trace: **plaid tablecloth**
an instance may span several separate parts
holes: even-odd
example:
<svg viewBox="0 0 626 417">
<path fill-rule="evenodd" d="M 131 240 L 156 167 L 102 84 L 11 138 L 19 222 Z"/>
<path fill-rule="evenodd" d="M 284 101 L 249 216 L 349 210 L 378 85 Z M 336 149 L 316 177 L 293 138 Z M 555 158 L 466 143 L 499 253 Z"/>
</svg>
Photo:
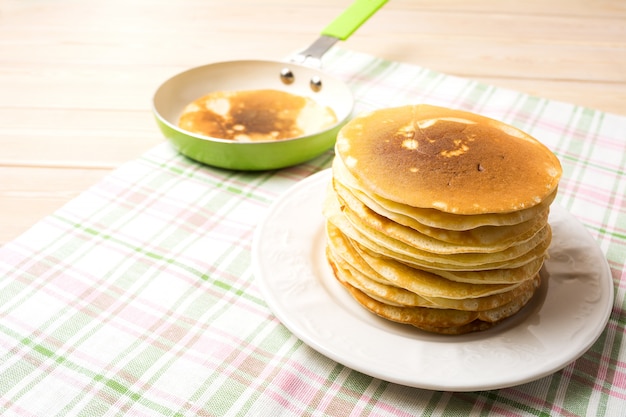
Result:
<svg viewBox="0 0 626 417">
<path fill-rule="evenodd" d="M 597 240 L 609 263 L 615 286 L 615 300 L 610 320 L 600 339 L 586 354 L 560 372 L 524 385 L 492 391 L 458 393 L 430 391 L 396 385 L 364 375 L 331 361 L 297 339 L 274 317 L 263 298 L 251 266 L 251 240 L 255 228 L 272 202 L 290 186 L 331 164 L 332 150 L 309 163 L 275 172 L 245 173 L 214 169 L 184 158 L 165 143 L 127 164 L 16 239 L 0 249 L 0 416 L 118 415 L 141 416 L 303 416 L 523 415 L 610 416 L 626 414 L 626 348 L 624 344 L 626 271 L 626 117 L 535 97 L 413 66 L 336 48 L 325 57 L 324 68 L 350 84 L 357 98 L 357 111 L 420 102 L 466 109 L 508 122 L 534 135 L 554 151 L 563 163 L 564 173 L 557 202 L 579 219 Z"/>
</svg>

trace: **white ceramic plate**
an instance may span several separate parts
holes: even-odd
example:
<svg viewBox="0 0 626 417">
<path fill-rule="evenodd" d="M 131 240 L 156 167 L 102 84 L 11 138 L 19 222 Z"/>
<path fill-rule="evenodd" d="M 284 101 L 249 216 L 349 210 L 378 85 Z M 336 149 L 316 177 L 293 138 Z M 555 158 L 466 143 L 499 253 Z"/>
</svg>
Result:
<svg viewBox="0 0 626 417">
<path fill-rule="evenodd" d="M 415 328 L 381 319 L 362 308 L 334 278 L 324 254 L 325 240 L 324 219 L 321 213 L 322 204 L 331 173 L 327 170 L 310 177 L 295 185 L 272 205 L 266 217 L 256 230 L 252 249 L 255 272 L 261 284 L 267 303 L 279 320 L 299 338 L 314 349 L 337 362 L 368 375 L 399 384 L 426 389 L 452 391 L 471 391 L 497 389 L 529 382 L 558 371 L 585 353 L 600 336 L 608 320 L 613 305 L 613 284 L 607 262 L 593 238 L 577 220 L 559 206 L 553 205 L 549 220 L 554 229 L 550 257 L 541 273 L 547 278 L 532 301 L 516 315 L 487 331 L 458 336 L 449 336 L 426 333 Z"/>
</svg>

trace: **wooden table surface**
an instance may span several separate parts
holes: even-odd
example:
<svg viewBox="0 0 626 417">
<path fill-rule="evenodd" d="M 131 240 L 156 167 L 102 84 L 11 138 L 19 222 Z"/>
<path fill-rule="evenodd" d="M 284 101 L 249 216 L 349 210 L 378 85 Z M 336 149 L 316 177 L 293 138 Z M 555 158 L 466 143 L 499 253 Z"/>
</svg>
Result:
<svg viewBox="0 0 626 417">
<path fill-rule="evenodd" d="M 151 114 L 151 97 L 163 80 L 190 67 L 217 61 L 248 58 L 280 59 L 314 41 L 322 29 L 351 4 L 351 0 L 132 0 L 55 0 L 0 0 L 0 245 L 15 237 L 116 168 L 163 141 Z M 626 0 L 391 0 L 344 43 L 343 47 L 550 98 L 626 115 Z"/>
</svg>

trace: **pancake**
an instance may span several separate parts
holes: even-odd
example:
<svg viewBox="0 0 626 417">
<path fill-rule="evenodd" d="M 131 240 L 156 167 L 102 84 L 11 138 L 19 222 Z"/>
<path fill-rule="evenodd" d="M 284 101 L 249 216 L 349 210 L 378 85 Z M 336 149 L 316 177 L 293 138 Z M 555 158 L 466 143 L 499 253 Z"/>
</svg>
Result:
<svg viewBox="0 0 626 417">
<path fill-rule="evenodd" d="M 455 309 L 469 311 L 482 311 L 499 307 L 510 302 L 514 299 L 529 291 L 534 291 L 536 285 L 535 281 L 539 279 L 537 274 L 520 283 L 512 285 L 482 284 L 464 284 L 446 280 L 445 278 L 415 269 L 406 274 L 389 275 L 383 271 L 380 275 L 365 259 L 361 258 L 359 252 L 350 247 L 350 243 L 336 231 L 330 231 L 331 242 L 327 248 L 327 257 L 333 265 L 337 278 L 359 289 L 371 297 L 387 304 L 399 306 L 419 306 L 423 307 Z"/>
<path fill-rule="evenodd" d="M 375 263 L 378 258 L 365 254 L 354 247 L 351 241 L 341 234 L 341 232 L 331 225 L 327 225 L 327 231 L 329 239 L 329 251 L 337 259 L 341 258 L 345 260 L 356 269 L 380 283 L 389 283 L 425 297 L 436 297 L 452 299 L 469 299 L 482 297 L 511 291 L 521 283 L 497 284 L 476 284 L 456 282 L 422 270 L 418 268 L 413 268 L 390 260 L 386 258 L 381 259 L 381 263 Z"/>
<path fill-rule="evenodd" d="M 466 112 L 425 105 L 415 105 L 376 111 L 356 117 L 340 131 L 335 149 L 331 180 L 323 207 L 326 224 L 326 257 L 335 277 L 361 306 L 385 319 L 414 326 L 425 331 L 451 335 L 484 330 L 515 314 L 531 300 L 541 281 L 539 272 L 547 256 L 552 237 L 548 219 L 550 207 L 556 196 L 562 170 L 558 159 L 536 139 L 504 123 Z"/>
<path fill-rule="evenodd" d="M 525 239 L 523 234 L 535 232 L 544 224 L 550 208 L 547 207 L 528 220 L 516 224 L 501 226 L 485 225 L 463 230 L 450 230 L 439 227 L 428 226 L 411 217 L 385 209 L 376 202 L 357 190 L 349 189 L 337 181 L 333 181 L 333 185 L 338 198 L 355 212 L 367 212 L 361 215 L 369 217 L 368 212 L 382 222 L 391 222 L 414 230 L 419 233 L 440 241 L 462 245 L 476 245 L 482 247 L 496 246 L 503 248 Z"/>
<path fill-rule="evenodd" d="M 375 212 L 339 184 L 335 184 L 334 188 L 339 201 L 344 207 L 343 211 L 347 218 L 355 225 L 361 223 L 374 230 L 387 236 L 430 252 L 441 254 L 484 252 L 498 252 L 513 246 L 520 245 L 529 241 L 544 227 L 548 214 L 548 209 L 531 220 L 507 227 L 494 227 L 486 226 L 466 231 L 459 232 L 433 228 L 426 226 L 419 226 L 419 230 L 405 225 Z"/>
<path fill-rule="evenodd" d="M 335 152 L 352 175 L 375 194 L 389 200 L 412 207 L 436 209 L 443 212 L 466 215 L 514 212 L 538 205 L 556 190 L 561 173 L 560 163 L 551 151 L 534 138 L 516 128 L 486 117 L 467 112 L 426 105 L 414 105 L 380 110 L 363 115 L 354 119 L 339 132 Z"/>
<path fill-rule="evenodd" d="M 311 98 L 297 95 L 282 91 L 266 89 L 267 90 L 215 91 L 195 100 L 184 108 L 179 120 L 179 127 L 187 131 L 215 138 L 227 139 L 242 142 L 274 141 L 299 137 L 314 134 L 329 128 L 337 123 L 337 117 L 331 108 L 321 105 Z"/>
<path fill-rule="evenodd" d="M 365 248 L 393 259 L 416 266 L 425 268 L 461 271 L 473 271 L 500 268 L 516 268 L 543 256 L 549 245 L 551 238 L 551 230 L 547 224 L 529 241 L 523 244 L 510 247 L 502 251 L 493 253 L 463 253 L 441 254 L 428 251 L 380 233 L 366 225 L 360 223 L 357 228 L 350 220 L 348 211 L 345 207 L 341 207 L 331 192 L 325 202 L 323 212 L 328 222 L 334 225 L 350 238 Z"/>
<path fill-rule="evenodd" d="M 530 291 L 502 306 L 489 310 L 480 312 L 476 311 L 466 311 L 451 309 L 436 309 L 425 307 L 405 307 L 390 305 L 372 298 L 360 290 L 345 282 L 340 281 L 358 303 L 373 313 L 385 319 L 404 324 L 408 324 L 429 332 L 444 334 L 455 335 L 487 330 L 505 319 L 512 316 L 521 310 L 532 298 L 534 291 Z"/>
<path fill-rule="evenodd" d="M 464 231 L 483 226 L 497 226 L 514 225 L 534 219 L 538 215 L 548 210 L 557 193 L 556 189 L 540 203 L 531 207 L 516 211 L 504 213 L 485 213 L 470 215 L 448 213 L 437 209 L 414 207 L 384 198 L 367 189 L 364 185 L 359 183 L 355 177 L 348 171 L 340 157 L 336 157 L 333 161 L 333 176 L 334 180 L 348 188 L 354 193 L 364 197 L 358 197 L 372 209 L 376 204 L 392 214 L 402 215 L 414 221 L 430 227 L 443 229 L 451 231 Z"/>
</svg>

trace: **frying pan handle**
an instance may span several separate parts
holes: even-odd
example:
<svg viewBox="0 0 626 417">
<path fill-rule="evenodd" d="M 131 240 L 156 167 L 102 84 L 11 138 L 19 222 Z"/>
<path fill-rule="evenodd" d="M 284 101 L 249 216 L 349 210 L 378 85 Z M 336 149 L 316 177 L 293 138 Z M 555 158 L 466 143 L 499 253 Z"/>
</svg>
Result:
<svg viewBox="0 0 626 417">
<path fill-rule="evenodd" d="M 327 26 L 322 30 L 321 34 L 327 36 L 333 37 L 344 41 L 349 38 L 352 34 L 357 29 L 389 0 L 355 0 L 343 13 L 336 18 Z"/>
<path fill-rule="evenodd" d="M 354 2 L 341 14 L 322 30 L 321 35 L 315 42 L 302 52 L 296 54 L 290 58 L 290 61 L 300 63 L 310 62 L 314 66 L 319 68 L 321 65 L 321 58 L 326 52 L 331 47 L 339 40 L 344 41 L 389 0 L 354 0 Z"/>
</svg>

